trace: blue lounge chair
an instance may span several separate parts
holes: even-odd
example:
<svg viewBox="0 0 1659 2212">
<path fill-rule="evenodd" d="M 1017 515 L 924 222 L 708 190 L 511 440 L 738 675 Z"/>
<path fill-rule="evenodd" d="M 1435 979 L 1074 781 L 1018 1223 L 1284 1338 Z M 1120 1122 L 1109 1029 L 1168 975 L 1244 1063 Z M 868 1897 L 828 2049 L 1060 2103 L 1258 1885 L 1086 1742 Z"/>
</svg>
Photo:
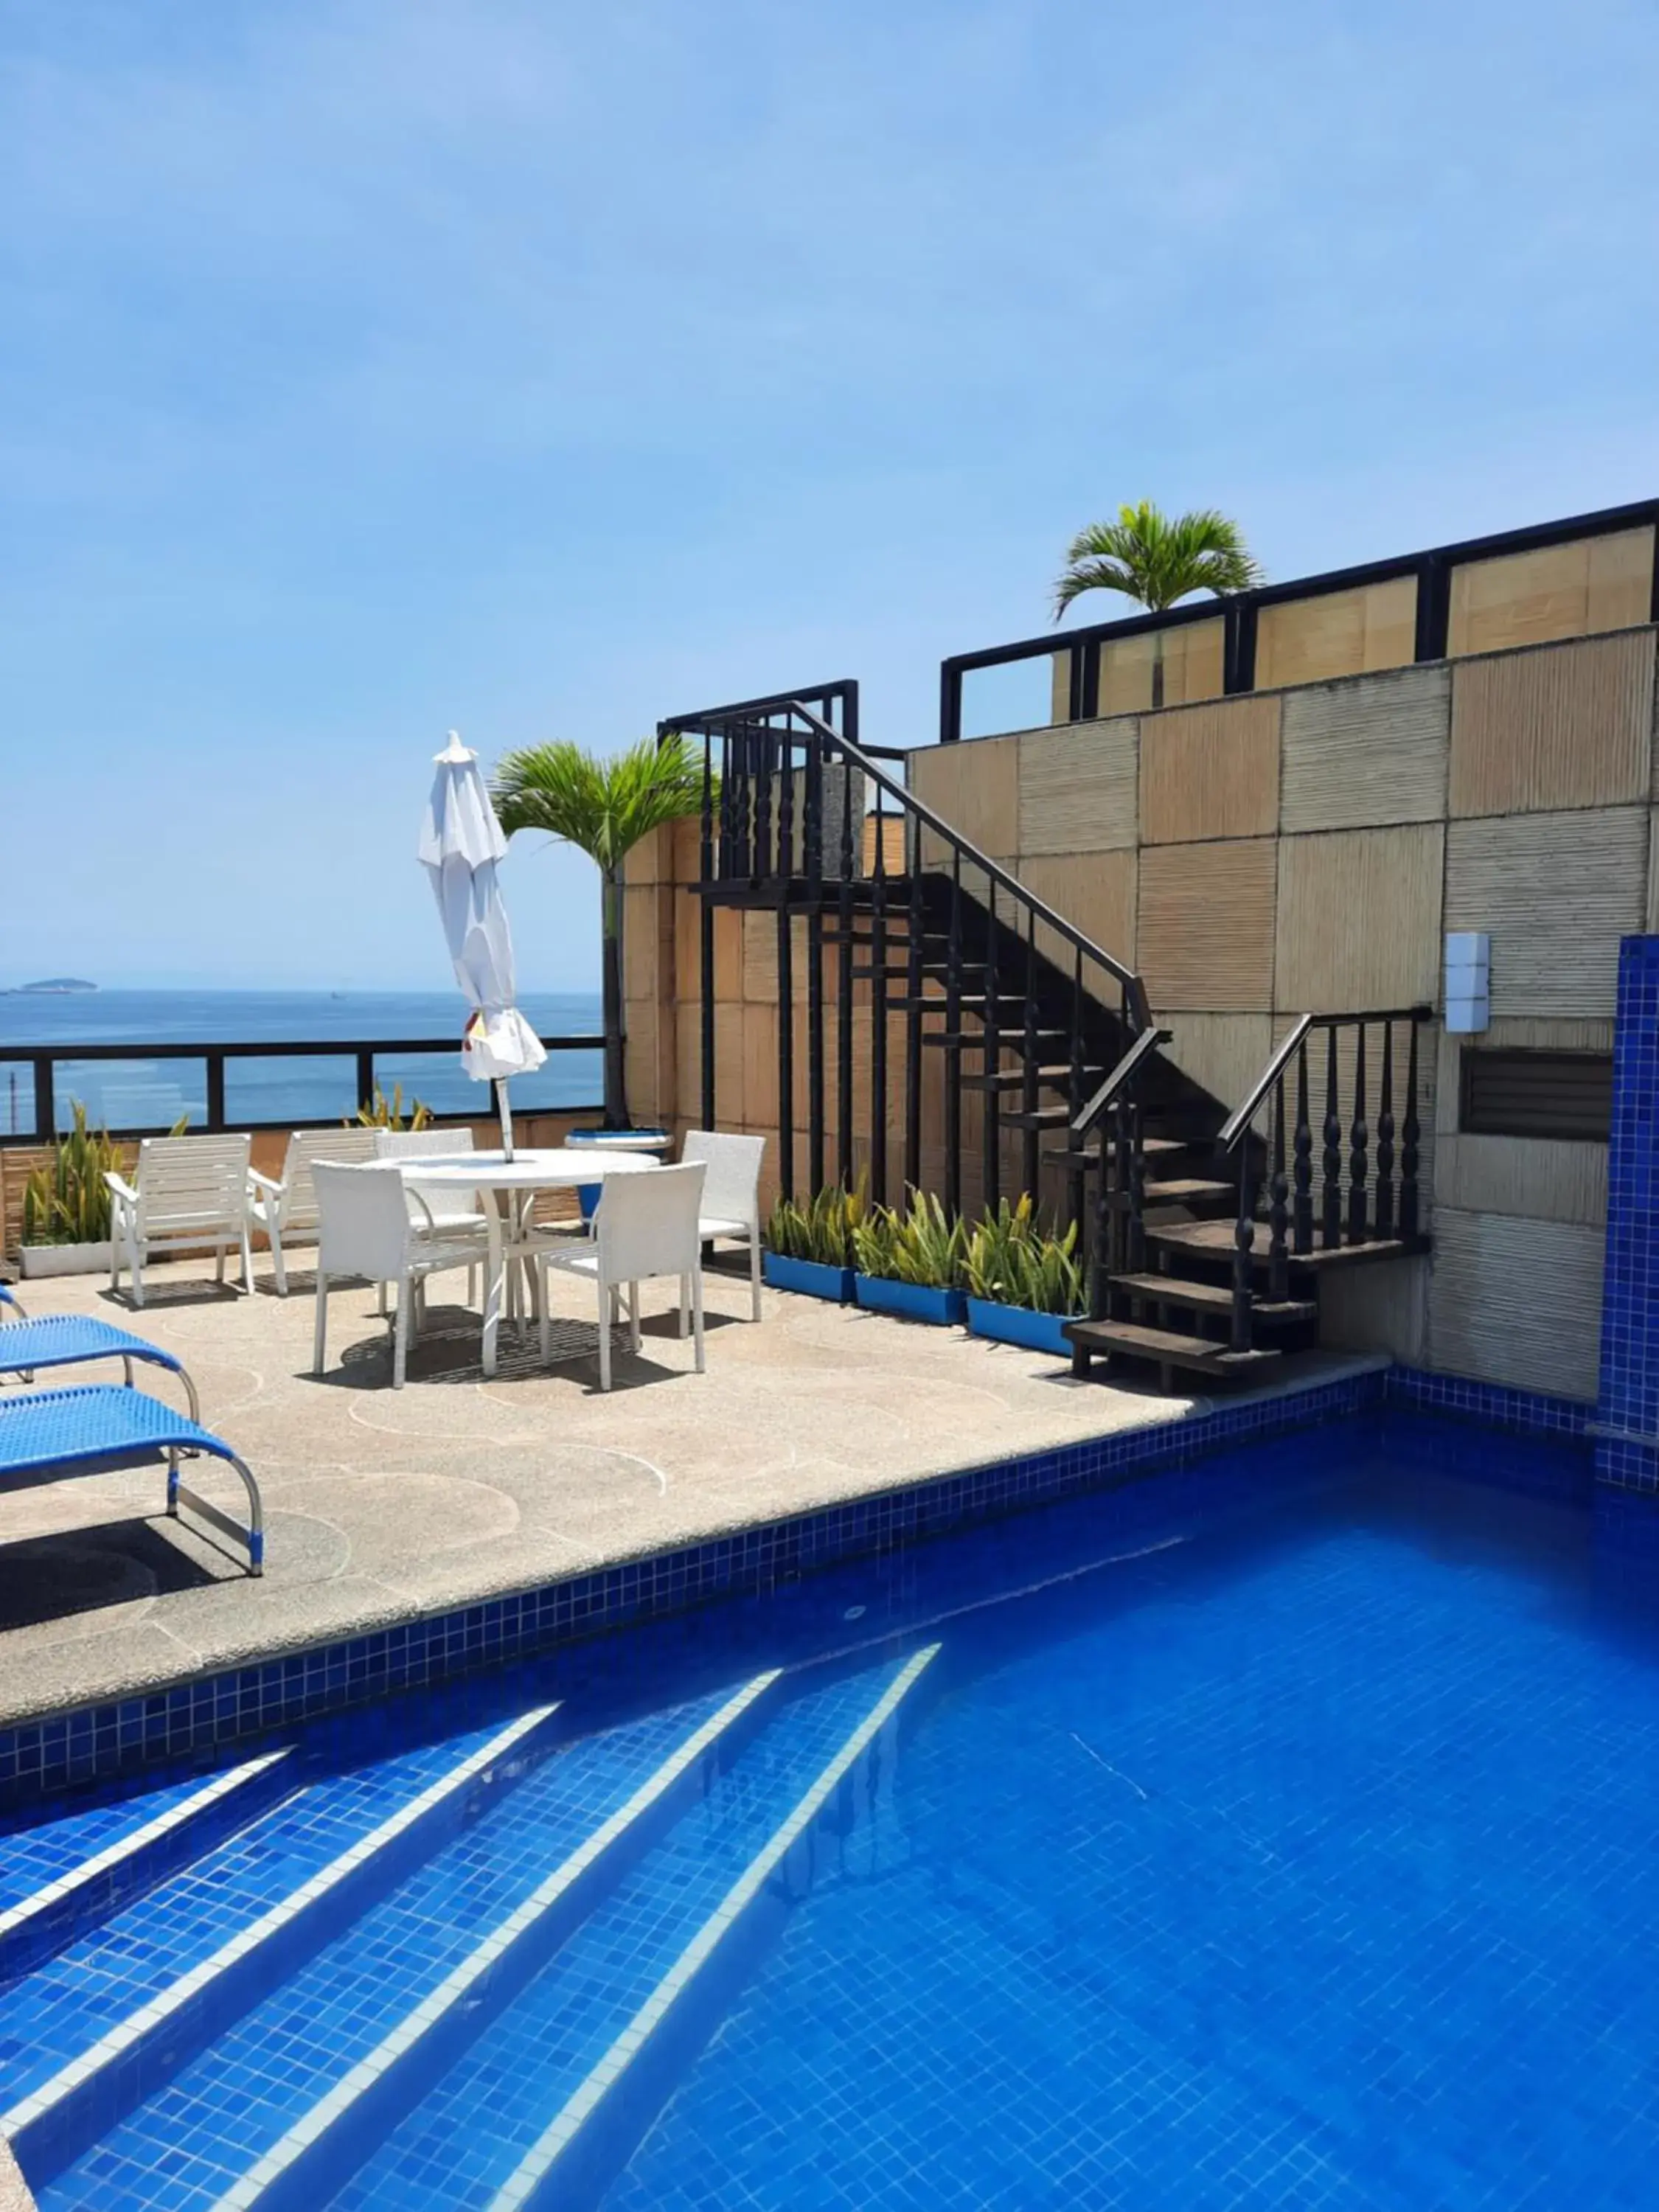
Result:
<svg viewBox="0 0 1659 2212">
<path fill-rule="evenodd" d="M 164 1458 L 167 1464 L 167 1512 L 176 1517 L 185 1504 L 223 1535 L 246 1545 L 251 1575 L 263 1574 L 263 1511 L 257 1483 L 243 1461 L 216 1435 L 133 1387 L 105 1384 L 15 1393 L 0 1400 L 0 1491 L 48 1481 L 67 1474 L 106 1472 Z M 234 1469 L 244 1483 L 249 1501 L 249 1525 L 246 1528 L 180 1481 L 178 1458 L 185 1451 L 219 1457 Z M 163 1364 L 178 1366 L 161 1354 Z"/>
<path fill-rule="evenodd" d="M 133 1362 L 143 1361 L 167 1369 L 179 1376 L 188 1396 L 191 1419 L 200 1422 L 199 1397 L 191 1377 L 178 1358 L 137 1334 L 94 1316 L 56 1316 L 0 1323 L 0 1377 L 9 1373 L 30 1376 L 36 1370 L 82 1364 L 108 1358 L 122 1358 L 128 1386 L 133 1383 Z"/>
<path fill-rule="evenodd" d="M 21 1317 L 24 1317 L 25 1310 L 13 1291 L 6 1285 L 0 1283 L 0 1306 L 10 1307 Z"/>
</svg>

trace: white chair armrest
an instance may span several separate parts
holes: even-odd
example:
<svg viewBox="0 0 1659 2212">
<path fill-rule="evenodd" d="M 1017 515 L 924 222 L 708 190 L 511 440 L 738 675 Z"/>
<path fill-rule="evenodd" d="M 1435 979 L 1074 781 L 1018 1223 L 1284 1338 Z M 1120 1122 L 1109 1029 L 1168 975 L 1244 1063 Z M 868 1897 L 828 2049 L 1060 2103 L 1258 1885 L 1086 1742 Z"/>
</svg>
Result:
<svg viewBox="0 0 1659 2212">
<path fill-rule="evenodd" d="M 106 1186 L 113 1196 L 129 1206 L 136 1206 L 138 1200 L 138 1193 L 117 1173 L 106 1170 L 104 1179 Z"/>
<path fill-rule="evenodd" d="M 405 1184 L 405 1197 L 412 1205 L 419 1206 L 425 1218 L 425 1232 L 435 1236 L 438 1232 L 438 1226 L 435 1217 L 431 1207 L 422 1193 Z"/>
<path fill-rule="evenodd" d="M 276 1181 L 250 1167 L 247 1171 L 247 1178 L 250 1188 L 256 1192 L 264 1194 L 272 1199 L 281 1198 L 288 1188 L 285 1181 Z"/>
</svg>

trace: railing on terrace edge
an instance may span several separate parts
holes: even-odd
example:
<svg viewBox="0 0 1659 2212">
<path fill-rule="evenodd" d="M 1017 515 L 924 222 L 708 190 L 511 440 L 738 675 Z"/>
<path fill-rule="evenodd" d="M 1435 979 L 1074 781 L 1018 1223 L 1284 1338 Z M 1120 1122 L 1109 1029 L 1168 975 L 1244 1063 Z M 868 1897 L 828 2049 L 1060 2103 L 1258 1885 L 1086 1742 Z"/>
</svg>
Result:
<svg viewBox="0 0 1659 2212">
<path fill-rule="evenodd" d="M 1251 1293 L 1263 1148 L 1247 1140 L 1258 1117 L 1267 1111 L 1268 1298 L 1287 1299 L 1292 1261 L 1317 1252 L 1398 1242 L 1411 1247 L 1420 1238 L 1419 1036 L 1433 1012 L 1426 1005 L 1407 1008 L 1302 1017 L 1275 1050 L 1249 1093 L 1224 1126 L 1218 1142 L 1221 1153 L 1237 1155 L 1238 1201 L 1232 1269 L 1231 1349 L 1247 1352 L 1251 1345 Z M 1375 1050 L 1376 1067 L 1375 1152 L 1369 1114 L 1368 1047 Z M 1316 1200 L 1314 1103 L 1322 1089 L 1320 1190 Z M 1310 1070 L 1310 1038 L 1323 1033 L 1322 1066 Z M 1352 1060 L 1345 1069 L 1338 1040 L 1352 1037 Z M 1403 1066 L 1396 1027 L 1404 1027 Z"/>
<path fill-rule="evenodd" d="M 1036 1191 L 1041 1131 L 1063 1128 L 1085 1097 L 1087 1036 L 1098 1033 L 1095 1008 L 1115 1009 L 1121 1036 L 1137 1036 L 1151 1025 L 1141 979 L 970 842 L 879 763 L 907 756 L 859 744 L 857 684 L 848 680 L 667 719 L 658 728 L 702 738 L 703 799 L 701 821 L 702 1114 L 708 1127 L 716 1115 L 714 906 L 720 903 L 776 909 L 780 1188 L 794 1191 L 794 917 L 804 916 L 807 939 L 806 1042 L 808 1180 L 814 1190 L 826 1181 L 825 947 L 836 951 L 836 1054 L 837 1175 L 849 1183 L 854 1176 L 855 983 L 869 983 L 869 1178 L 872 1196 L 887 1197 L 890 1114 L 889 1016 L 905 1015 L 903 1081 L 904 1182 L 922 1187 L 923 1052 L 942 1052 L 943 1200 L 954 1212 L 962 1204 L 963 1089 L 982 1095 L 982 1200 L 994 1206 L 1000 1193 L 1003 1129 L 1022 1133 L 1024 1187 Z M 1082 1172 L 1074 1167 L 1067 1190 L 1073 1218 L 1082 1212 Z M 1069 975 L 1037 941 L 1040 929 L 1059 941 Z M 903 872 L 891 872 L 890 846 L 902 841 Z M 1065 1106 L 1042 1104 L 1043 1090 L 1064 1093 Z M 1004 1092 L 1018 1096 L 1015 1111 L 1004 1111 Z"/>
<path fill-rule="evenodd" d="M 56 1077 L 58 1066 L 85 1062 L 193 1061 L 205 1064 L 205 1117 L 191 1121 L 190 1134 L 296 1127 L 296 1117 L 289 1115 L 270 1121 L 225 1115 L 225 1074 L 228 1062 L 300 1058 L 353 1060 L 358 1105 L 345 1112 L 373 1108 L 378 1060 L 441 1054 L 459 1061 L 459 1038 L 441 1038 L 273 1042 L 149 1042 L 133 1041 L 33 1045 L 0 1042 L 0 1066 L 23 1064 L 31 1069 L 33 1130 L 0 1132 L 0 1146 L 40 1145 L 51 1141 L 56 1127 Z M 550 1054 L 580 1051 L 603 1052 L 602 1036 L 550 1036 L 540 1040 Z M 166 1133 L 168 1124 L 112 1129 L 111 1133 L 125 1137 Z M 596 1103 L 523 1109 L 574 1113 L 600 1110 Z M 488 1086 L 479 1085 L 481 1103 L 488 1101 Z"/>
<path fill-rule="evenodd" d="M 1206 621 L 1223 620 L 1222 696 L 1246 693 L 1255 689 L 1257 623 L 1261 609 L 1407 577 L 1418 580 L 1413 661 L 1433 661 L 1447 656 L 1453 570 L 1463 564 L 1549 548 L 1626 529 L 1659 526 L 1659 500 L 1650 500 L 1446 545 L 1119 620 L 1073 629 L 948 657 L 941 662 L 939 741 L 950 744 L 962 738 L 963 676 L 975 671 L 1068 653 L 1067 722 L 1091 719 L 1097 714 L 1102 648 L 1122 640 Z M 1659 550 L 1656 547 L 1647 619 L 1659 624 Z"/>
</svg>

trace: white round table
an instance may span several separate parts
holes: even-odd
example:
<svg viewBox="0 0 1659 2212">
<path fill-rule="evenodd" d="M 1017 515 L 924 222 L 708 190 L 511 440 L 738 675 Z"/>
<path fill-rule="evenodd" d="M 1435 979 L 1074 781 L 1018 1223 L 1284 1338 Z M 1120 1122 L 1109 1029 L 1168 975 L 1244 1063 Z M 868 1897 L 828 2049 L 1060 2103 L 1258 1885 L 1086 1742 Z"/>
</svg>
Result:
<svg viewBox="0 0 1659 2212">
<path fill-rule="evenodd" d="M 402 1157 L 397 1163 L 405 1182 L 427 1187 L 479 1192 L 487 1200 L 483 1208 L 489 1251 L 483 1334 L 482 1366 L 486 1377 L 494 1375 L 507 1261 L 513 1256 L 529 1203 L 538 1192 L 603 1182 L 611 1176 L 654 1172 L 659 1164 L 653 1155 L 597 1147 L 516 1151 L 511 1161 L 500 1150 Z"/>
</svg>

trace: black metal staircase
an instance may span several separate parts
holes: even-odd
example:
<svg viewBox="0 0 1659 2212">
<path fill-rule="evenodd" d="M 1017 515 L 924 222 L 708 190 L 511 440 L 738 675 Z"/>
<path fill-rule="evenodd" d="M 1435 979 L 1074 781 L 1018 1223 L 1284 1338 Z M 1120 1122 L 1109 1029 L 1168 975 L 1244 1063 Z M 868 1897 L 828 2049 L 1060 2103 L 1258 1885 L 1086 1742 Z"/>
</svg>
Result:
<svg viewBox="0 0 1659 2212">
<path fill-rule="evenodd" d="M 1305 1018 L 1276 1052 L 1244 1103 L 1231 1115 L 1162 1051 L 1171 1034 L 1153 1025 L 1141 979 L 958 833 L 892 772 L 904 756 L 860 744 L 856 684 L 845 682 L 668 719 L 659 727 L 702 738 L 705 772 L 700 843 L 702 1123 L 716 1127 L 714 910 L 726 906 L 776 915 L 779 1170 L 784 1194 L 795 1193 L 803 1139 L 807 1188 L 865 1176 L 874 1199 L 893 1197 L 893 1139 L 902 1147 L 903 1186 L 934 1188 L 952 1213 L 1016 1188 L 1040 1195 L 1052 1218 L 1090 1224 L 1091 1315 L 1069 1328 L 1077 1373 L 1099 1358 L 1236 1379 L 1316 1340 L 1317 1278 L 1326 1267 L 1422 1249 L 1417 1226 L 1419 1031 L 1427 1009 Z M 1314 1205 L 1309 1039 L 1327 1040 L 1323 1193 Z M 1366 1119 L 1366 1039 L 1376 1031 L 1379 1061 L 1375 1159 Z M 804 1022 L 807 1100 L 797 1137 L 795 1042 Z M 1348 1176 L 1334 1199 L 1331 1159 L 1347 1143 Z M 805 989 L 796 988 L 797 924 L 805 926 Z M 1352 1035 L 1358 1051 L 1346 1060 L 1337 1040 Z M 1395 1174 L 1396 1091 L 1403 1115 Z"/>
</svg>

